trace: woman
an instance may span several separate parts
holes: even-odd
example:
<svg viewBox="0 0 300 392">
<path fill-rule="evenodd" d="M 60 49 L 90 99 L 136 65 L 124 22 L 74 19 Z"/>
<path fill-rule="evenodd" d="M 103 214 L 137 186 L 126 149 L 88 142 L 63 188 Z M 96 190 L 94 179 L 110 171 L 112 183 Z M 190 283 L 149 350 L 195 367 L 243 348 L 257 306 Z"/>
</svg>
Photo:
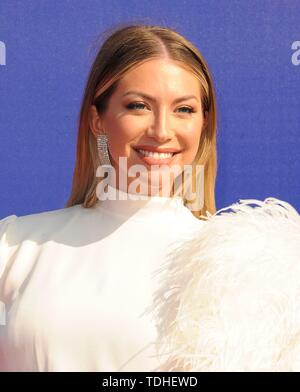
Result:
<svg viewBox="0 0 300 392">
<path fill-rule="evenodd" d="M 155 344 L 157 333 L 154 321 L 146 312 L 158 283 L 153 272 L 163 263 L 172 246 L 189 237 L 194 230 L 204 227 L 206 215 L 215 212 L 214 188 L 216 173 L 216 116 L 215 95 L 211 76 L 201 53 L 182 36 L 171 29 L 155 26 L 134 25 L 118 29 L 106 39 L 95 59 L 88 78 L 80 113 L 76 163 L 71 196 L 65 208 L 24 216 L 10 215 L 0 221 L 0 296 L 1 304 L 0 367 L 2 371 L 147 371 L 160 369 Z M 197 166 L 204 167 L 203 187 L 195 191 L 196 197 L 190 198 L 192 188 L 198 184 Z M 134 180 L 133 173 L 140 168 L 140 176 Z M 185 166 L 193 168 L 185 177 Z M 157 183 L 157 175 L 168 174 Z M 199 202 L 201 192 L 204 200 Z"/>
</svg>

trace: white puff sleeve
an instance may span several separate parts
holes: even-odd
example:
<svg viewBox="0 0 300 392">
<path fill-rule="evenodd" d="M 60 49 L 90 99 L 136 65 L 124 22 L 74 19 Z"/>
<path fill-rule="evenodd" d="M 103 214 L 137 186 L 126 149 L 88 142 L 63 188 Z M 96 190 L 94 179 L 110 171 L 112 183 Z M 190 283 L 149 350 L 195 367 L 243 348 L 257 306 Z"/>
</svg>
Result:
<svg viewBox="0 0 300 392">
<path fill-rule="evenodd" d="M 300 371 L 300 216 L 289 203 L 273 198 L 263 200 L 244 200 L 218 211 L 212 215 L 192 239 L 180 245 L 160 271 L 160 286 L 156 293 L 151 311 L 156 319 L 159 333 L 157 341 L 158 350 L 164 361 L 160 371 Z M 216 215 L 222 211 L 228 209 L 233 211 Z M 257 204 L 254 209 L 250 204 Z"/>
<path fill-rule="evenodd" d="M 7 234 L 8 228 L 10 223 L 14 221 L 17 217 L 16 215 L 10 215 L 0 220 L 0 282 L 1 284 L 1 279 L 7 263 Z M 5 306 L 3 302 L 2 302 L 0 297 L 0 325 L 4 325 L 5 323 Z"/>
</svg>

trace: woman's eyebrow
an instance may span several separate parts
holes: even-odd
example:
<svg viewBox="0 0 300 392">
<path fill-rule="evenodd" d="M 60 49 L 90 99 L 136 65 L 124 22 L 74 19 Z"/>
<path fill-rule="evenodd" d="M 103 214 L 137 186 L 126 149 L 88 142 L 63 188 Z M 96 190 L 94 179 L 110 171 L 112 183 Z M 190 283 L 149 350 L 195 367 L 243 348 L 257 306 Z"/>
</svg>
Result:
<svg viewBox="0 0 300 392">
<path fill-rule="evenodd" d="M 142 97 L 151 101 L 155 101 L 157 100 L 153 97 L 147 94 L 137 91 L 129 91 L 124 94 L 123 93 L 123 97 L 129 95 L 138 95 Z M 173 103 L 177 103 L 182 101 L 194 98 L 195 99 L 198 101 L 199 101 L 197 97 L 194 95 L 186 95 L 175 99 L 173 102 Z"/>
</svg>

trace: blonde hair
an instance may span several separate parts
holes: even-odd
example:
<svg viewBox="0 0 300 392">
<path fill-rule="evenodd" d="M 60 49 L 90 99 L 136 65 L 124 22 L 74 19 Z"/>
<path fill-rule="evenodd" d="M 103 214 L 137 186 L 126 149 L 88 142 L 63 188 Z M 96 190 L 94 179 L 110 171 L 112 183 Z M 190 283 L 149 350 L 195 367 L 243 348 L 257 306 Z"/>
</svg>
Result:
<svg viewBox="0 0 300 392">
<path fill-rule="evenodd" d="M 80 111 L 77 144 L 76 161 L 74 170 L 71 195 L 65 207 L 81 204 L 85 207 L 92 207 L 97 201 L 96 189 L 99 179 L 95 174 L 99 163 L 96 140 L 90 126 L 90 111 L 91 105 L 96 105 L 100 114 L 105 112 L 109 99 L 117 87 L 118 82 L 127 71 L 145 61 L 156 58 L 169 58 L 194 74 L 200 80 L 203 114 L 207 110 L 208 118 L 207 126 L 202 131 L 197 153 L 193 163 L 204 166 L 204 196 L 201 210 L 192 212 L 198 219 L 207 219 L 207 212 L 211 214 L 216 213 L 215 198 L 215 185 L 217 166 L 216 135 L 217 129 L 216 102 L 213 82 L 207 65 L 200 51 L 191 43 L 176 31 L 170 28 L 153 25 L 135 24 L 117 28 L 103 43 L 95 58 L 89 74 L 85 89 Z M 183 196 L 184 204 L 188 206 L 188 200 Z M 193 184 L 196 179 L 192 176 Z"/>
</svg>

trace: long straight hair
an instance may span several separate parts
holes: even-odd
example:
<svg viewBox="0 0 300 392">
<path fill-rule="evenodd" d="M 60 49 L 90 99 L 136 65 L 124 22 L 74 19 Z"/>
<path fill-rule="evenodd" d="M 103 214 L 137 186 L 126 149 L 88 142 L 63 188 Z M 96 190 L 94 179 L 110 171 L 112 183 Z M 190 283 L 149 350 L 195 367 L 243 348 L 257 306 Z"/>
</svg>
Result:
<svg viewBox="0 0 300 392">
<path fill-rule="evenodd" d="M 166 58 L 172 60 L 194 74 L 200 82 L 201 90 L 201 98 L 203 113 L 207 110 L 208 120 L 207 125 L 202 131 L 197 152 L 193 165 L 203 165 L 204 171 L 204 190 L 201 210 L 195 211 L 191 210 L 195 217 L 202 219 L 207 219 L 207 213 L 214 214 L 216 210 L 215 201 L 215 184 L 217 168 L 216 134 L 217 128 L 216 100 L 212 78 L 207 64 L 199 50 L 189 41 L 173 29 L 154 25 L 136 24 L 116 28 L 104 41 L 97 53 L 89 73 L 80 110 L 78 132 L 76 159 L 73 177 L 71 194 L 65 207 L 81 204 L 86 208 L 91 207 L 97 202 L 96 188 L 100 178 L 96 176 L 96 170 L 100 164 L 97 149 L 96 138 L 91 130 L 90 121 L 90 111 L 91 105 L 95 105 L 99 113 L 103 114 L 108 106 L 109 99 L 118 86 L 118 82 L 130 69 L 148 60 L 158 58 Z M 183 194 L 184 204 L 189 208 L 189 202 Z M 192 184 L 196 180 L 193 173 Z M 184 182 L 182 188 L 186 188 Z"/>
</svg>

